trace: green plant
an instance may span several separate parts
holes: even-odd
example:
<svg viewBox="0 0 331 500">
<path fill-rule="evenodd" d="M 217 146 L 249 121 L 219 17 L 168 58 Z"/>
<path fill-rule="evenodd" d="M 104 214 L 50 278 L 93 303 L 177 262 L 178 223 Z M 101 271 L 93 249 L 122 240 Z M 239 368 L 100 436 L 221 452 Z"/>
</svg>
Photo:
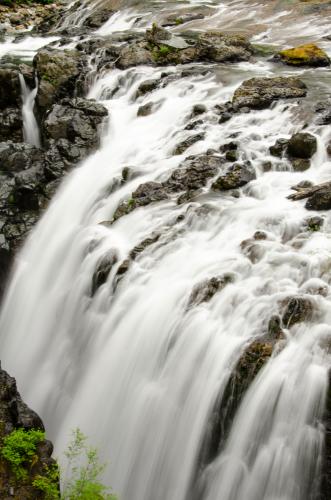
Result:
<svg viewBox="0 0 331 500">
<path fill-rule="evenodd" d="M 96 449 L 88 445 L 86 436 L 77 428 L 73 433 L 73 437 L 71 442 L 65 455 L 68 462 L 68 477 L 64 480 L 62 498 L 64 500 L 116 500 L 116 497 L 109 492 L 110 489 L 101 483 L 99 478 L 104 470 L 105 465 L 99 463 L 98 453 Z"/>
<path fill-rule="evenodd" d="M 59 479 L 60 474 L 57 464 L 49 467 L 44 471 L 46 473 L 43 475 L 37 475 L 33 481 L 33 486 L 40 491 L 44 493 L 45 500 L 60 500 Z"/>
<path fill-rule="evenodd" d="M 40 430 L 32 429 L 27 431 L 21 428 L 13 430 L 13 431 L 3 439 L 3 444 L 1 450 L 2 457 L 8 461 L 17 479 L 22 480 L 26 479 L 28 475 L 27 469 L 37 457 L 36 453 L 37 449 L 37 445 L 45 439 L 45 433 Z"/>
</svg>

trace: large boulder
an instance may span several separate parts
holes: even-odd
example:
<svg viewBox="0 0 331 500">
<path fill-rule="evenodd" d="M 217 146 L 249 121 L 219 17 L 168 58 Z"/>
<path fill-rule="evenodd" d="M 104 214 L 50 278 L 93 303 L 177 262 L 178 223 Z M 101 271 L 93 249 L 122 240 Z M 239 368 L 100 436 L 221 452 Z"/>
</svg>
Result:
<svg viewBox="0 0 331 500">
<path fill-rule="evenodd" d="M 297 133 L 292 136 L 289 141 L 287 145 L 287 154 L 291 157 L 303 159 L 309 159 L 316 153 L 317 149 L 317 141 L 316 137 L 309 133 L 305 132 L 300 132 L 302 133 Z"/>
<path fill-rule="evenodd" d="M 21 88 L 19 78 L 19 74 L 18 70 L 10 67 L 0 67 L 0 109 L 9 108 L 21 108 Z"/>
<path fill-rule="evenodd" d="M 268 107 L 275 101 L 282 99 L 305 97 L 307 92 L 306 86 L 300 79 L 293 77 L 275 77 L 273 78 L 253 78 L 242 83 L 239 88 L 235 91 L 232 102 L 236 108 L 240 108 L 247 107 L 253 109 L 263 109 Z"/>
<path fill-rule="evenodd" d="M 232 62 L 245 61 L 249 60 L 254 50 L 248 39 L 245 35 L 231 34 L 215 31 L 213 31 L 204 33 L 199 36 L 197 45 L 198 51 L 198 57 L 200 60 L 204 60 L 216 62 Z"/>
<path fill-rule="evenodd" d="M 288 65 L 297 66 L 307 66 L 312 67 L 325 66 L 329 66 L 331 62 L 330 59 L 324 50 L 312 43 L 311 43 L 280 51 L 278 55 L 281 61 Z"/>
<path fill-rule="evenodd" d="M 327 210 L 331 209 L 331 189 L 330 187 L 326 187 L 323 189 L 321 189 L 311 195 L 308 199 L 305 205 L 305 208 L 309 210 L 315 210 L 319 211 L 323 210 Z"/>
<path fill-rule="evenodd" d="M 77 82 L 80 82 L 79 78 L 84 70 L 84 58 L 80 52 L 72 50 L 60 50 L 42 49 L 36 55 L 34 59 L 34 64 L 39 81 L 38 91 L 36 98 L 36 105 L 40 116 L 43 116 L 53 103 L 64 97 L 73 97 L 77 92 Z"/>
</svg>

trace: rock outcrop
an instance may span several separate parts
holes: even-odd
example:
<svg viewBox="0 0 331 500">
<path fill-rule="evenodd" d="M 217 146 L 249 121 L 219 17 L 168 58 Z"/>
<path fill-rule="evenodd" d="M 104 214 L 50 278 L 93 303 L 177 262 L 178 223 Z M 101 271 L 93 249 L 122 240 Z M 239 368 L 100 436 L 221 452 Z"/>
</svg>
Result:
<svg viewBox="0 0 331 500">
<path fill-rule="evenodd" d="M 284 50 L 280 52 L 277 57 L 283 62 L 288 65 L 295 66 L 305 66 L 314 67 L 325 66 L 329 66 L 331 63 L 330 59 L 324 50 L 314 44 L 305 44 L 300 46 Z"/>
</svg>

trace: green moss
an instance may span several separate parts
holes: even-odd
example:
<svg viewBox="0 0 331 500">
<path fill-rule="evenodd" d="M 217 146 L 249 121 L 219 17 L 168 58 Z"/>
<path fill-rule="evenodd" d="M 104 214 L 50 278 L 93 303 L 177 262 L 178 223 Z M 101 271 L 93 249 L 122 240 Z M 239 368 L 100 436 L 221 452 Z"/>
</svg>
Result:
<svg viewBox="0 0 331 500">
<path fill-rule="evenodd" d="M 279 53 L 280 56 L 283 61 L 288 64 L 297 66 L 314 64 L 318 61 L 328 61 L 328 56 L 324 51 L 314 44 L 306 44 L 300 46 L 284 50 Z"/>
<path fill-rule="evenodd" d="M 182 22 L 184 22 L 182 18 L 176 18 L 175 21 L 176 25 L 180 25 L 184 23 Z"/>
</svg>

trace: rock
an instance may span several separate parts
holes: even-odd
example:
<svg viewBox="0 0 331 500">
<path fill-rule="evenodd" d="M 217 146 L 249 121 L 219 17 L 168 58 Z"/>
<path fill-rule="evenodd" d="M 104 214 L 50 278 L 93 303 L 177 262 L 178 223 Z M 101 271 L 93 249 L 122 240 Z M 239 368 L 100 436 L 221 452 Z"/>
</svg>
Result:
<svg viewBox="0 0 331 500">
<path fill-rule="evenodd" d="M 224 274 L 224 275 L 213 277 L 205 280 L 197 284 L 193 289 L 188 302 L 188 307 L 196 306 L 201 304 L 205 302 L 209 302 L 214 296 L 217 293 L 224 289 L 227 284 L 232 283 L 234 279 L 233 275 L 229 274 Z"/>
<path fill-rule="evenodd" d="M 97 291 L 101 286 L 105 284 L 111 271 L 113 267 L 118 261 L 117 254 L 114 252 L 112 252 L 102 257 L 102 259 L 98 262 L 97 267 L 93 275 L 91 289 L 91 296 L 93 297 Z"/>
<path fill-rule="evenodd" d="M 263 109 L 269 107 L 275 100 L 283 99 L 305 97 L 307 92 L 306 85 L 300 80 L 294 77 L 275 77 L 273 78 L 253 78 L 243 82 L 239 88 L 235 91 L 232 102 L 234 106 L 238 109 L 245 107 L 252 109 Z"/>
<path fill-rule="evenodd" d="M 153 111 L 154 105 L 152 102 L 150 102 L 143 105 L 138 108 L 137 115 L 138 117 L 142 117 L 150 115 Z"/>
<path fill-rule="evenodd" d="M 65 97 L 73 97 L 77 92 L 77 83 L 84 69 L 84 58 L 80 52 L 71 50 L 59 50 L 41 49 L 36 55 L 34 59 L 34 65 L 39 80 L 39 84 L 36 99 L 36 105 L 40 116 L 43 116 L 53 103 Z"/>
<path fill-rule="evenodd" d="M 270 155 L 281 158 L 286 150 L 287 146 L 289 141 L 287 139 L 279 138 L 281 139 L 277 139 L 274 145 L 269 148 Z"/>
<path fill-rule="evenodd" d="M 325 66 L 329 66 L 331 62 L 326 52 L 314 44 L 307 44 L 284 50 L 279 52 L 278 56 L 282 62 L 289 65 L 296 66 L 307 66 L 312 67 Z"/>
<path fill-rule="evenodd" d="M 223 145 L 219 147 L 220 152 L 225 153 L 231 151 L 237 151 L 238 147 L 238 144 L 234 142 L 231 141 L 231 142 L 223 144 Z"/>
<path fill-rule="evenodd" d="M 180 167 L 173 171 L 169 178 L 163 183 L 163 185 L 169 193 L 174 193 L 182 191 L 194 191 L 205 186 L 208 180 L 216 175 L 221 167 L 224 165 L 224 161 L 220 156 L 206 155 L 198 155 L 194 156 L 188 157 Z"/>
<path fill-rule="evenodd" d="M 306 210 L 327 210 L 331 209 L 331 189 L 326 187 L 326 188 L 320 190 L 312 194 L 312 195 L 307 201 L 305 205 Z"/>
<path fill-rule="evenodd" d="M 230 150 L 225 153 L 225 159 L 230 162 L 236 162 L 238 159 L 238 154 L 237 150 Z"/>
<path fill-rule="evenodd" d="M 191 117 L 192 115 L 192 119 L 193 118 L 199 115 L 203 114 L 207 112 L 207 109 L 205 105 L 201 104 L 197 104 L 193 106 Z"/>
<path fill-rule="evenodd" d="M 184 153 L 187 149 L 197 142 L 204 140 L 205 136 L 205 134 L 204 133 L 200 133 L 192 136 L 186 139 L 177 145 L 173 153 L 175 155 L 180 155 Z"/>
<path fill-rule="evenodd" d="M 19 73 L 17 69 L 8 68 L 4 67 L 0 67 L 0 109 L 11 108 L 21 108 L 21 90 L 19 78 Z"/>
<path fill-rule="evenodd" d="M 105 8 L 100 10 L 98 9 L 93 11 L 84 21 L 83 25 L 89 28 L 95 29 L 99 28 L 108 21 L 115 12 L 115 11 L 111 10 L 107 8 Z"/>
<path fill-rule="evenodd" d="M 44 141 L 49 147 L 56 144 L 63 150 L 59 151 L 71 162 L 76 162 L 86 157 L 87 152 L 93 151 L 99 144 L 99 133 L 98 128 L 108 114 L 107 109 L 102 105 L 92 100 L 77 98 L 70 99 L 66 98 L 53 106 L 44 119 L 42 131 L 43 131 Z M 59 140 L 63 141 L 57 144 Z"/>
<path fill-rule="evenodd" d="M 254 50 L 247 37 L 243 35 L 232 34 L 228 34 L 216 31 L 210 31 L 199 35 L 197 44 L 200 60 L 206 60 L 220 63 L 221 62 L 232 62 L 245 61 L 249 60 Z"/>
<path fill-rule="evenodd" d="M 306 321 L 311 321 L 313 314 L 313 305 L 310 299 L 303 296 L 293 296 L 295 297 L 290 297 L 281 302 L 283 307 L 284 307 L 284 311 L 282 317 L 282 322 L 285 328 L 291 328 L 295 324 Z"/>
<path fill-rule="evenodd" d="M 331 123 L 331 99 L 325 100 L 327 101 L 317 103 L 316 107 L 315 105 L 315 110 L 318 114 L 317 124 L 322 125 L 330 125 Z"/>
<path fill-rule="evenodd" d="M 217 180 L 213 183 L 212 188 L 217 191 L 236 189 L 241 187 L 245 185 L 249 182 L 256 179 L 256 175 L 254 169 L 248 161 L 244 163 L 237 163 L 228 168 L 226 172 L 217 178 Z"/>
<path fill-rule="evenodd" d="M 311 164 L 309 159 L 305 159 L 295 158 L 296 159 L 291 159 L 291 164 L 295 172 L 301 172 L 306 170 L 310 168 Z"/>
<path fill-rule="evenodd" d="M 0 110 L 0 120 L 1 124 L 0 131 L 0 141 L 11 140 L 15 142 L 23 142 L 23 123 L 21 110 L 17 108 L 11 108 L 9 107 L 3 110 Z"/>
<path fill-rule="evenodd" d="M 48 467 L 56 467 L 56 463 L 51 456 L 53 451 L 53 446 L 51 442 L 43 439 L 38 445 L 36 449 L 36 453 L 31 464 L 22 464 L 26 467 L 27 477 L 25 480 L 17 480 L 8 461 L 0 455 L 0 497 L 4 499 L 23 500 L 21 499 L 32 500 L 37 499 L 46 500 L 46 495 L 36 488 L 33 484 L 34 479 L 38 476 L 44 477 Z M 22 428 L 27 431 L 34 430 L 39 430 L 44 431 L 44 426 L 39 416 L 25 404 L 17 390 L 15 378 L 10 377 L 0 366 L 0 438 L 1 442 L 7 435 L 16 430 Z M 55 485 L 60 488 L 55 479 Z"/>
<path fill-rule="evenodd" d="M 305 225 L 306 225 L 308 230 L 313 232 L 321 230 L 322 227 L 324 223 L 324 218 L 319 216 L 311 216 L 313 217 L 308 217 L 305 221 Z"/>
<path fill-rule="evenodd" d="M 120 51 L 119 56 L 116 61 L 116 66 L 121 69 L 126 69 L 133 66 L 144 65 L 153 65 L 155 61 L 152 52 L 149 47 L 147 42 L 143 41 L 135 42 L 131 44 L 126 44 Z"/>
<path fill-rule="evenodd" d="M 133 211 L 136 208 L 148 205 L 154 202 L 164 200 L 168 198 L 168 195 L 162 184 L 155 182 L 149 182 L 140 185 L 132 194 L 132 198 L 128 200 L 121 203 L 116 210 L 113 217 L 113 221 L 117 220 L 124 215 L 126 215 Z"/>
<path fill-rule="evenodd" d="M 7 280 L 10 272 L 12 263 L 13 257 L 9 249 L 5 247 L 0 247 L 0 303 L 2 299 L 6 288 L 6 286 Z M 0 237 L 1 239 L 1 234 Z"/>
<path fill-rule="evenodd" d="M 289 156 L 295 158 L 305 159 L 309 159 L 316 153 L 317 149 L 317 141 L 316 137 L 311 134 L 307 133 L 302 133 L 302 132 L 293 135 L 290 139 L 288 143 L 286 151 Z"/>
<path fill-rule="evenodd" d="M 160 84 L 160 80 L 158 79 L 152 79 L 144 81 L 140 84 L 137 90 L 136 96 L 137 98 L 151 92 L 157 88 Z"/>
</svg>

